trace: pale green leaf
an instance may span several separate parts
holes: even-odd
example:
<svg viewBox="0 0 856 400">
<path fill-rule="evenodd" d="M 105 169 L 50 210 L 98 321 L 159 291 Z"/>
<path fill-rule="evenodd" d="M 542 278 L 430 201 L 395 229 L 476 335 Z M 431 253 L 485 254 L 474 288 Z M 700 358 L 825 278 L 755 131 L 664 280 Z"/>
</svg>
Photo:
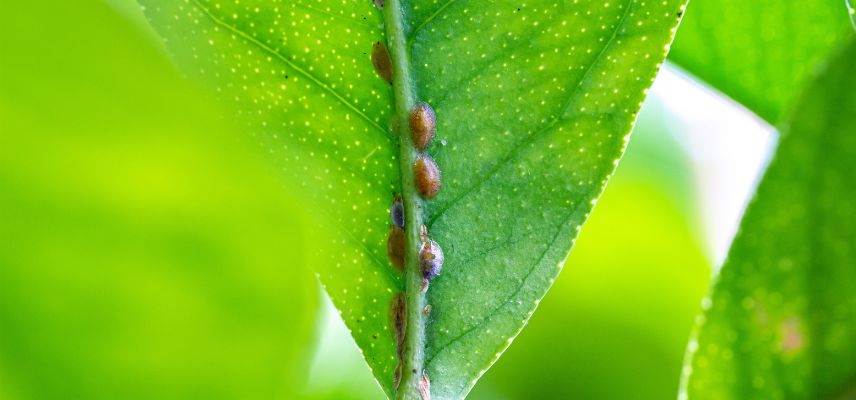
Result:
<svg viewBox="0 0 856 400">
<path fill-rule="evenodd" d="M 431 285 L 427 298 L 432 307 L 426 330 L 426 366 L 434 399 L 462 398 L 516 336 L 558 274 L 576 236 L 621 155 L 635 116 L 666 52 L 683 6 L 683 0 L 534 3 L 449 0 L 445 1 L 405 1 L 402 7 L 403 27 L 416 95 L 436 108 L 439 135 L 429 151 L 443 171 L 443 187 L 436 199 L 426 202 L 423 211 L 431 235 L 447 253 L 443 272 Z M 236 2 L 143 0 L 148 16 L 182 66 L 217 89 L 269 148 L 298 193 L 305 196 L 327 232 L 316 244 L 325 258 L 318 263 L 319 276 L 385 391 L 392 394 L 396 354 L 388 319 L 389 301 L 404 285 L 385 258 L 389 206 L 394 192 L 401 192 L 398 140 L 388 132 L 394 101 L 391 88 L 373 72 L 369 54 L 374 41 L 387 41 L 382 12 L 369 1 L 246 1 Z"/>
<path fill-rule="evenodd" d="M 0 25 L 0 196 L 0 398 L 20 400 L 114 399 L 214 399 L 293 398 L 299 393 L 314 332 L 314 314 L 317 292 L 303 254 L 304 245 L 293 227 L 303 223 L 294 213 L 291 198 L 281 191 L 280 176 L 254 143 L 208 117 L 218 109 L 182 80 L 163 53 L 116 12 L 100 2 L 3 2 L 1 9 L 6 21 Z"/>
<path fill-rule="evenodd" d="M 815 71 L 850 30 L 844 0 L 764 1 L 730 0 L 693 0 L 687 8 L 687 13 L 674 44 L 670 59 L 771 123 L 778 123 L 794 102 Z"/>
<path fill-rule="evenodd" d="M 856 193 L 853 174 L 856 169 L 856 79 L 856 42 L 851 40 L 843 52 L 836 56 L 802 96 L 788 122 L 782 127 L 783 137 L 776 155 L 748 209 L 701 321 L 699 338 L 690 344 L 690 350 L 695 352 L 688 365 L 683 389 L 689 398 L 708 399 L 851 399 L 856 392 L 856 273 Z"/>
</svg>

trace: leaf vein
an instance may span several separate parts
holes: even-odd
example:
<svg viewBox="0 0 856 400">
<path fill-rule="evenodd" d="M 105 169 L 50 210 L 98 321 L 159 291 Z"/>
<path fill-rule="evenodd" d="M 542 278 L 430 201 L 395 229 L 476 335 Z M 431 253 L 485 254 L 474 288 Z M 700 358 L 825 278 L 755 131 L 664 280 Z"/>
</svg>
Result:
<svg viewBox="0 0 856 400">
<path fill-rule="evenodd" d="M 306 70 L 290 60 L 275 50 L 238 28 L 230 25 L 214 14 L 204 5 L 198 0 L 193 0 L 193 3 L 216 24 L 221 26 L 261 49 L 277 58 L 296 71 L 305 77 L 310 81 L 331 95 L 352 112 L 360 117 L 380 132 L 386 137 L 387 135 L 386 130 L 356 107 L 340 94 Z"/>
<path fill-rule="evenodd" d="M 496 176 L 500 169 L 517 157 L 521 149 L 555 127 L 559 122 L 563 120 L 563 116 L 570 106 L 572 101 L 578 94 L 580 89 L 593 71 L 595 66 L 599 64 L 606 52 L 614 43 L 626 21 L 634 0 L 628 1 L 621 19 L 604 46 L 586 70 L 569 95 L 561 110 L 557 115 L 547 122 L 539 129 L 516 143 L 510 151 L 482 177 L 455 197 L 436 213 L 429 218 L 429 223 L 427 224 L 429 228 L 447 211 L 455 206 L 464 198 Z"/>
<path fill-rule="evenodd" d="M 547 253 L 559 238 L 563 230 L 567 227 L 567 223 L 570 219 L 585 203 L 580 203 L 573 208 L 562 221 L 550 242 L 541 254 L 536 262 L 532 264 L 518 286 L 513 293 L 506 298 L 502 303 L 486 315 L 477 323 L 436 350 L 433 355 L 426 360 L 426 365 L 430 365 L 434 358 L 468 335 L 472 332 L 484 326 L 490 319 L 504 308 L 511 304 L 526 284 L 534 271 L 543 261 Z"/>
<path fill-rule="evenodd" d="M 418 32 L 437 17 L 443 13 L 447 7 L 456 2 L 458 0 L 449 0 L 442 5 L 426 19 L 416 27 L 412 31 L 409 36 L 408 41 L 408 45 L 412 44 L 412 42 Z"/>
</svg>

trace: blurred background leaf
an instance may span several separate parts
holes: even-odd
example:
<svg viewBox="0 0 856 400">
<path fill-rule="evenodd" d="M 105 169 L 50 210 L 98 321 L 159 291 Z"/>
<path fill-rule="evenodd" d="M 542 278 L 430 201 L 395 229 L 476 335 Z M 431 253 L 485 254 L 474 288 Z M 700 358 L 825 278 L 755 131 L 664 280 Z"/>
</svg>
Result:
<svg viewBox="0 0 856 400">
<path fill-rule="evenodd" d="M 814 72 L 850 31 L 846 8 L 842 0 L 765 1 L 729 0 L 693 0 L 689 4 L 672 48 L 669 59 L 740 103 L 770 123 L 777 123 L 793 103 Z"/>
<path fill-rule="evenodd" d="M 0 225 L 0 397 L 14 399 L 292 398 L 302 383 L 314 330 L 316 284 L 305 266 L 303 228 L 307 223 L 279 182 L 279 173 L 249 136 L 209 116 L 223 113 L 181 78 L 147 35 L 104 3 L 88 2 L 2 2 L 4 22 L 0 28 Z"/>
<path fill-rule="evenodd" d="M 856 194 L 852 172 L 856 169 L 856 90 L 856 41 L 851 33 L 849 44 L 833 58 L 801 97 L 787 124 L 782 127 L 783 137 L 776 154 L 746 214 L 702 319 L 698 341 L 690 343 L 690 350 L 695 352 L 687 371 L 689 375 L 684 394 L 690 398 L 742 399 L 749 398 L 782 399 L 852 399 L 856 394 L 856 255 Z"/>
</svg>

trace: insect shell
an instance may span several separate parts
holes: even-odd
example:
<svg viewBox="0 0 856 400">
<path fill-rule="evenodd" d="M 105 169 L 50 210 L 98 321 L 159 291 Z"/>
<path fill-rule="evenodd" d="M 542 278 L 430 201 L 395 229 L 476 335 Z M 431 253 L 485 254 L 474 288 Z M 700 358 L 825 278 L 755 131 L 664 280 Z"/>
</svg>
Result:
<svg viewBox="0 0 856 400">
<path fill-rule="evenodd" d="M 391 224 L 388 236 L 387 249 L 387 255 L 393 267 L 400 272 L 403 272 L 406 243 L 404 230 L 400 227 Z"/>
<path fill-rule="evenodd" d="M 437 276 L 441 271 L 444 260 L 444 255 L 439 245 L 434 240 L 430 240 L 423 242 L 419 252 L 419 261 L 421 273 L 424 280 L 429 282 Z"/>
<path fill-rule="evenodd" d="M 423 400 L 430 400 L 430 380 L 426 372 L 424 370 L 418 388 L 420 395 Z"/>
<path fill-rule="evenodd" d="M 409 116 L 409 124 L 414 145 L 418 151 L 425 151 L 432 141 L 435 135 L 436 129 L 436 116 L 431 106 L 423 102 L 419 102 L 412 107 Z"/>
<path fill-rule="evenodd" d="M 399 292 L 391 301 L 390 306 L 390 322 L 395 340 L 399 357 L 401 357 L 403 349 L 403 345 L 406 329 L 406 306 L 405 295 L 403 292 Z"/>
<path fill-rule="evenodd" d="M 398 390 L 401 378 L 402 372 L 402 363 L 400 360 L 398 364 L 396 367 L 394 374 L 394 387 L 396 391 Z"/>
<path fill-rule="evenodd" d="M 373 44 L 371 57 L 373 66 L 380 77 L 382 77 L 387 83 L 392 84 L 392 69 L 391 58 L 385 45 L 379 41 Z"/>
<path fill-rule="evenodd" d="M 405 220 L 405 213 L 402 199 L 400 195 L 396 195 L 390 209 L 390 217 L 393 225 L 399 228 L 404 228 Z"/>
<path fill-rule="evenodd" d="M 428 155 L 423 154 L 418 156 L 414 164 L 415 183 L 417 189 L 422 197 L 427 200 L 435 197 L 441 187 L 440 177 L 441 179 L 440 171 L 435 161 Z"/>
</svg>

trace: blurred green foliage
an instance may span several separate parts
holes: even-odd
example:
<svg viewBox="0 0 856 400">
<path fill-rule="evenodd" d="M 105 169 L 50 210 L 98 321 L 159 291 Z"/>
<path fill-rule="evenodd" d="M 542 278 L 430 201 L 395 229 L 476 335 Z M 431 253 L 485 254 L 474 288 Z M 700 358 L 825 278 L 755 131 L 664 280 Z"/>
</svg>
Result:
<svg viewBox="0 0 856 400">
<path fill-rule="evenodd" d="M 689 4 L 672 48 L 669 58 L 713 87 L 737 101 L 770 123 L 779 123 L 815 72 L 851 31 L 844 0 L 760 1 L 734 0 L 693 0 Z"/>
<path fill-rule="evenodd" d="M 853 399 L 856 395 L 856 238 L 856 195 L 853 172 L 856 168 L 856 82 L 856 37 L 851 34 L 850 42 L 839 54 L 835 55 L 803 94 L 783 130 L 783 137 L 775 156 L 747 211 L 712 294 L 700 328 L 698 340 L 689 347 L 695 351 L 685 393 L 692 399 L 734 399 L 755 398 L 778 399 Z"/>
<path fill-rule="evenodd" d="M 291 398 L 304 379 L 307 350 L 313 339 L 316 290 L 314 279 L 305 267 L 303 228 L 307 223 L 281 185 L 278 172 L 250 138 L 214 117 L 222 112 L 180 77 L 153 41 L 114 10 L 99 2 L 3 2 L 0 30 L 0 324 L 0 398 L 19 399 Z"/>
</svg>

